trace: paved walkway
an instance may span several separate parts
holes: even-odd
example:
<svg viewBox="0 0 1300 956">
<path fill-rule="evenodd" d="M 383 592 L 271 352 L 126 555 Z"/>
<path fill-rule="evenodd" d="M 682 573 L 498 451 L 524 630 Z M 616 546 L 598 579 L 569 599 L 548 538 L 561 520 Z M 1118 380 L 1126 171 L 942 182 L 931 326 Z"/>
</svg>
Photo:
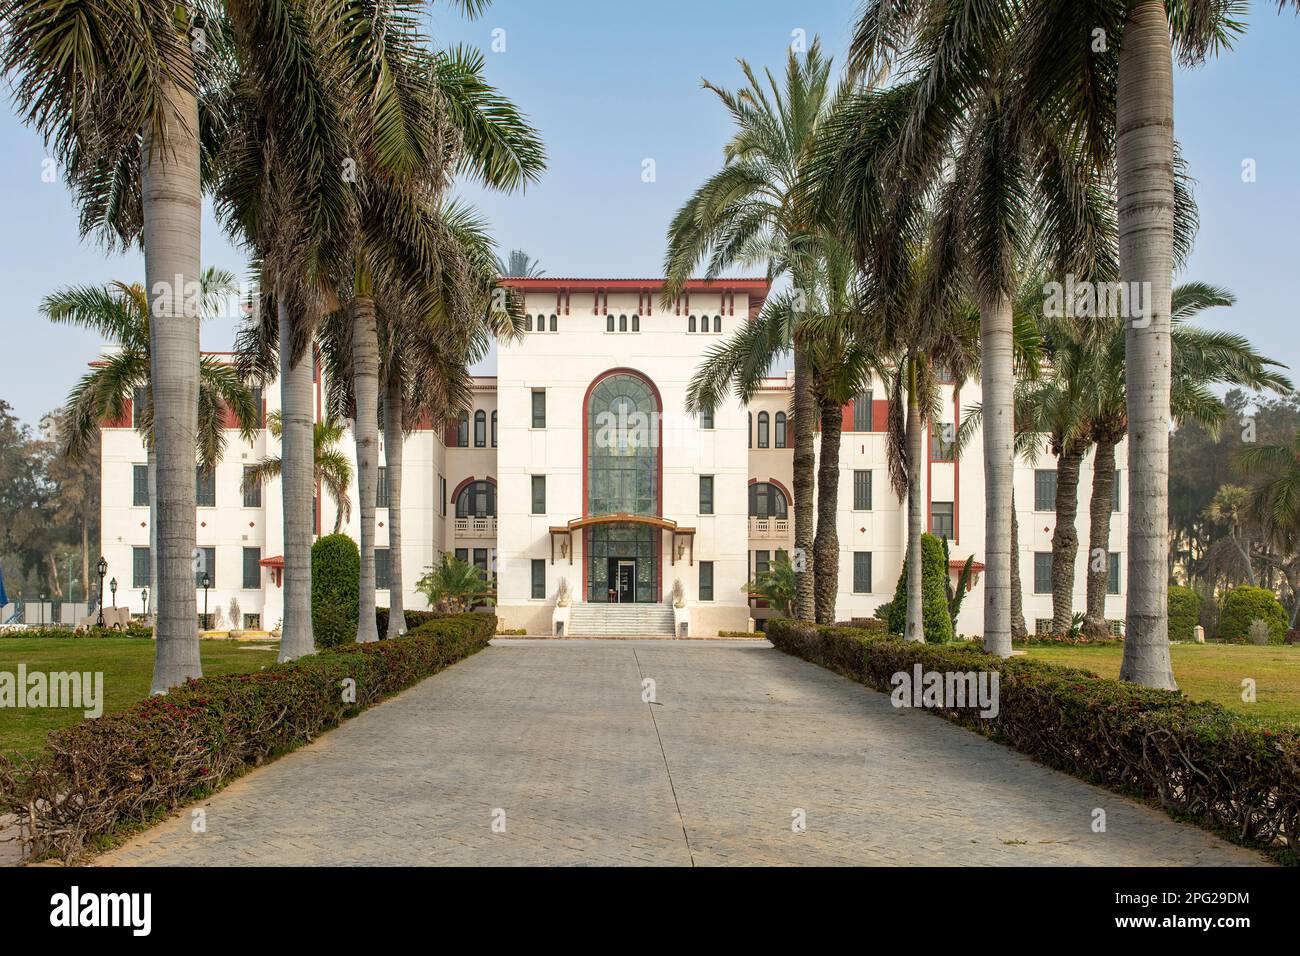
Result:
<svg viewBox="0 0 1300 956">
<path fill-rule="evenodd" d="M 1072 864 L 1253 864 L 1262 858 L 1164 815 L 1046 768 L 932 715 L 893 708 L 886 697 L 757 642 L 502 642 L 343 725 L 313 744 L 245 777 L 204 803 L 206 833 L 192 833 L 190 808 L 101 859 L 105 864 L 467 864 Z M 1093 808 L 1106 810 L 1106 833 L 1092 833 Z M 643 679 L 653 679 L 657 705 L 642 702 Z M 804 831 L 792 827 L 802 812 Z"/>
</svg>

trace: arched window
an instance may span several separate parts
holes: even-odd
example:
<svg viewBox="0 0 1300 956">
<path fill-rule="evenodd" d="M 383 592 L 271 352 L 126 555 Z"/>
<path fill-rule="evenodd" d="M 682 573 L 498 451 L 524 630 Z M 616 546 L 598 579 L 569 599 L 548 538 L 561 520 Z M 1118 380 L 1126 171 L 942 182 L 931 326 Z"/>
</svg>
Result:
<svg viewBox="0 0 1300 956">
<path fill-rule="evenodd" d="M 486 447 L 486 415 L 485 411 L 480 409 L 475 412 L 474 419 L 474 446 L 479 448 Z"/>
<path fill-rule="evenodd" d="M 533 331 L 533 318 L 531 314 L 525 314 L 525 331 Z"/>
<path fill-rule="evenodd" d="M 497 445 L 497 428 L 498 414 L 495 409 L 491 414 L 491 446 L 495 448 Z"/>
<path fill-rule="evenodd" d="M 631 320 L 631 330 L 634 332 L 639 332 L 639 321 L 640 319 L 639 314 L 633 314 Z"/>
<path fill-rule="evenodd" d="M 536 331 L 541 332 L 546 332 L 546 316 L 543 314 L 538 314 L 536 318 Z"/>
<path fill-rule="evenodd" d="M 758 416 L 758 432 L 757 445 L 760 449 L 769 447 L 769 414 L 765 411 L 761 411 Z"/>
<path fill-rule="evenodd" d="M 611 314 L 607 314 L 607 332 L 615 332 L 615 317 Z"/>
<path fill-rule="evenodd" d="M 692 333 L 696 332 L 697 324 L 696 315 L 691 314 L 688 319 L 688 332 Z"/>
<path fill-rule="evenodd" d="M 468 447 L 469 443 L 469 419 L 467 411 L 462 410 L 459 415 L 457 433 L 457 441 L 456 443 L 458 447 Z"/>
<path fill-rule="evenodd" d="M 456 496 L 455 513 L 457 518 L 480 517 L 494 517 L 496 513 L 496 503 L 495 486 L 489 481 L 481 480 L 472 482 L 464 487 Z"/>
<path fill-rule="evenodd" d="M 619 317 L 619 332 L 626 332 L 628 328 L 628 318 L 626 314 L 621 314 Z"/>
<path fill-rule="evenodd" d="M 789 503 L 782 489 L 777 485 L 765 482 L 757 482 L 749 486 L 749 516 L 761 518 L 786 518 L 788 513 Z"/>
<path fill-rule="evenodd" d="M 775 422 L 774 447 L 779 448 L 783 448 L 787 447 L 787 416 L 785 412 L 778 411 L 775 415 Z"/>
<path fill-rule="evenodd" d="M 553 313 L 550 317 L 550 332 L 557 332 L 558 325 L 557 316 Z"/>
<path fill-rule="evenodd" d="M 713 329 L 714 333 L 721 333 L 721 315 L 714 315 Z"/>
</svg>

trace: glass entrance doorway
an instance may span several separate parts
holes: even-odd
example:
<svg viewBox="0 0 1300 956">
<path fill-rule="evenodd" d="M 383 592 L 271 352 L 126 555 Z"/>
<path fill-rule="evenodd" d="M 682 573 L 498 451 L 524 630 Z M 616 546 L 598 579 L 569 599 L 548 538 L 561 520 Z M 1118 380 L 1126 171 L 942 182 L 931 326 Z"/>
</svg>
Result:
<svg viewBox="0 0 1300 956">
<path fill-rule="evenodd" d="M 610 557 L 608 561 L 608 579 L 610 583 L 608 598 L 609 603 L 632 603 L 636 601 L 636 578 L 637 560 L 633 558 L 624 558 Z"/>
<path fill-rule="evenodd" d="M 601 603 L 649 603 L 657 600 L 658 586 L 657 560 L 659 552 L 657 545 L 658 532 L 648 526 L 631 524 L 611 524 L 586 529 L 585 545 L 587 566 L 587 601 Z"/>
</svg>

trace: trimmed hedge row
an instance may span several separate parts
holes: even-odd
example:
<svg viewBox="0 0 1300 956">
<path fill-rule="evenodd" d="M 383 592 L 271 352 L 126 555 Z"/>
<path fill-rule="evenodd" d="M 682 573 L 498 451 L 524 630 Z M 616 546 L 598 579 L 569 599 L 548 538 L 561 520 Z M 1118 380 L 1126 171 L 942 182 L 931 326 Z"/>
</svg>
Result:
<svg viewBox="0 0 1300 956">
<path fill-rule="evenodd" d="M 429 610 L 414 610 L 407 609 L 403 612 L 407 633 L 428 622 L 446 617 L 437 611 Z M 387 633 L 387 629 L 390 612 L 389 608 L 378 607 L 376 611 L 377 626 L 381 640 Z"/>
<path fill-rule="evenodd" d="M 223 675 L 190 681 L 165 696 L 148 697 L 123 711 L 50 733 L 46 748 L 29 761 L 18 764 L 0 755 L 0 813 L 15 813 L 23 827 L 28 858 L 58 857 L 70 862 L 80 859 L 120 828 L 144 825 L 186 803 L 210 793 L 251 768 L 309 742 L 344 719 L 486 647 L 496 630 L 496 616 L 474 613 L 428 622 L 399 639 L 328 649 L 293 662 L 273 665 L 254 673 Z"/>
<path fill-rule="evenodd" d="M 142 638 L 152 638 L 152 628 L 138 622 L 132 622 L 126 629 L 102 628 L 94 626 L 78 632 L 72 628 L 62 627 L 53 627 L 17 628 L 10 630 L 0 630 L 0 638 L 121 638 L 125 637 Z"/>
<path fill-rule="evenodd" d="M 1159 801 L 1166 810 L 1219 830 L 1241 843 L 1267 849 L 1290 848 L 1293 863 L 1300 852 L 1300 731 L 1289 725 L 1273 726 L 1233 714 L 1215 703 L 1192 701 L 1177 692 L 1156 690 L 1100 677 L 1088 671 L 1021 657 L 1001 660 L 976 649 L 913 643 L 851 629 L 784 620 L 769 622 L 767 637 L 776 647 L 880 691 L 892 692 L 891 677 L 920 663 L 927 672 L 999 671 L 999 711 L 995 717 L 982 718 L 976 709 L 930 708 L 959 724 L 1010 746 L 1046 764 L 1108 788 Z"/>
</svg>

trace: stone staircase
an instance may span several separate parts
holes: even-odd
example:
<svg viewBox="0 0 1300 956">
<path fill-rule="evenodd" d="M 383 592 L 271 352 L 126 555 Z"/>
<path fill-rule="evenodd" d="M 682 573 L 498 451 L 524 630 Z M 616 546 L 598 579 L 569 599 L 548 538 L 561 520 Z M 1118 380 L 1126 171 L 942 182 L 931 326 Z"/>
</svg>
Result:
<svg viewBox="0 0 1300 956">
<path fill-rule="evenodd" d="M 576 637 L 623 636 L 672 637 L 674 633 L 674 613 L 671 603 L 640 603 L 624 604 L 574 603 L 571 607 L 567 636 Z"/>
</svg>

